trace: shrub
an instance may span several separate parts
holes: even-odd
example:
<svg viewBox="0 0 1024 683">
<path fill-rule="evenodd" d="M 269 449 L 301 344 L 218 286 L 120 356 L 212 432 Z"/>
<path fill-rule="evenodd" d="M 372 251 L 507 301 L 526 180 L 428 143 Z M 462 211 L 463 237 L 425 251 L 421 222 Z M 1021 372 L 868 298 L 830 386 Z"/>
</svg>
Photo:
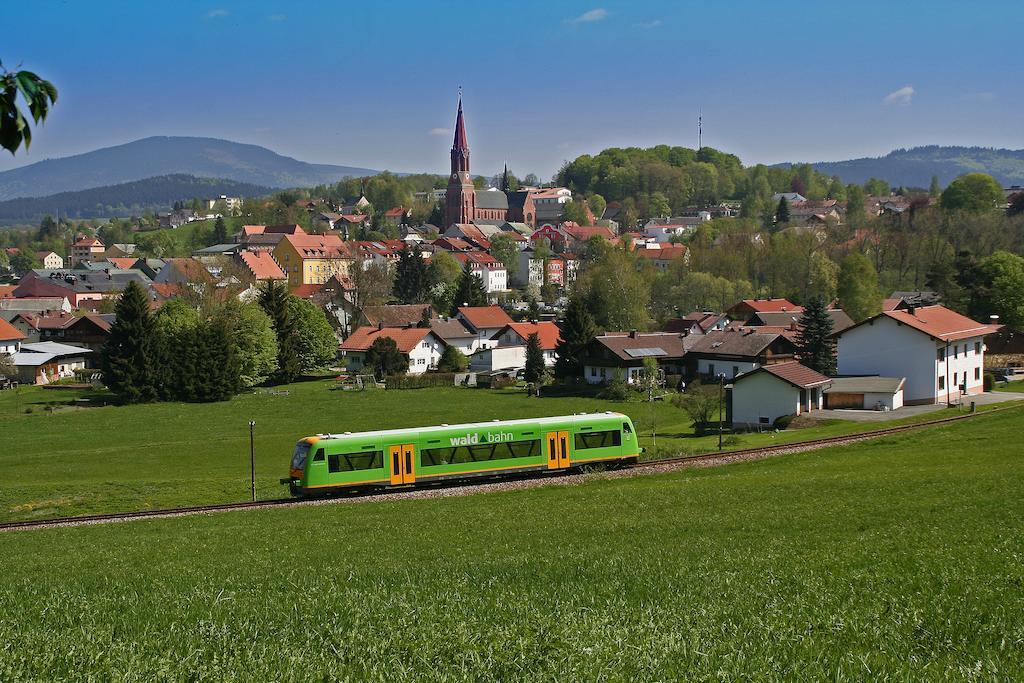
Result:
<svg viewBox="0 0 1024 683">
<path fill-rule="evenodd" d="M 432 372 L 419 375 L 390 375 L 385 378 L 386 389 L 414 389 L 436 387 L 450 387 L 455 385 L 455 375 L 451 373 Z"/>
<path fill-rule="evenodd" d="M 985 392 L 990 392 L 994 390 L 995 382 L 995 377 L 993 373 L 986 372 L 983 377 L 983 388 Z"/>
<path fill-rule="evenodd" d="M 612 379 L 602 390 L 599 395 L 600 398 L 608 400 L 623 401 L 629 398 L 630 389 L 620 370 L 616 370 Z"/>
<path fill-rule="evenodd" d="M 784 430 L 788 428 L 792 422 L 795 416 L 791 415 L 785 415 L 776 419 L 773 424 L 774 427 L 779 430 Z"/>
</svg>

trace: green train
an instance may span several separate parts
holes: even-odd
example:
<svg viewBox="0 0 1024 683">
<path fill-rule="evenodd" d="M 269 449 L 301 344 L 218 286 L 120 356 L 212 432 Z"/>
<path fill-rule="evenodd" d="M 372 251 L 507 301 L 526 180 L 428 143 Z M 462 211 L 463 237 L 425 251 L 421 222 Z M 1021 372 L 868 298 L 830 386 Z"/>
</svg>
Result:
<svg viewBox="0 0 1024 683">
<path fill-rule="evenodd" d="M 630 418 L 620 413 L 606 412 L 530 419 L 484 422 L 419 428 L 318 435 L 300 439 L 292 456 L 289 478 L 280 480 L 297 496 L 314 496 L 352 487 L 385 487 L 477 477 L 567 469 L 593 463 L 635 463 L 640 453 L 636 432 Z"/>
</svg>

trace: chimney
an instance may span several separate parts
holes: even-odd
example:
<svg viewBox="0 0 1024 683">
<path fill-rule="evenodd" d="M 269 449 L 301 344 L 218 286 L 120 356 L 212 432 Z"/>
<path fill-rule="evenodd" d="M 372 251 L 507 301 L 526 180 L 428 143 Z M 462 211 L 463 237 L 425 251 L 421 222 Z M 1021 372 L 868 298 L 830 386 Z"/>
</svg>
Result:
<svg viewBox="0 0 1024 683">
<path fill-rule="evenodd" d="M 383 320 L 379 320 L 377 326 L 379 331 L 384 329 L 384 325 Z"/>
<path fill-rule="evenodd" d="M 634 339 L 637 337 L 637 330 L 632 328 L 629 332 L 629 338 Z"/>
<path fill-rule="evenodd" d="M 908 305 L 907 310 L 908 313 L 913 316 L 916 316 L 916 305 L 910 304 L 912 305 Z"/>
</svg>

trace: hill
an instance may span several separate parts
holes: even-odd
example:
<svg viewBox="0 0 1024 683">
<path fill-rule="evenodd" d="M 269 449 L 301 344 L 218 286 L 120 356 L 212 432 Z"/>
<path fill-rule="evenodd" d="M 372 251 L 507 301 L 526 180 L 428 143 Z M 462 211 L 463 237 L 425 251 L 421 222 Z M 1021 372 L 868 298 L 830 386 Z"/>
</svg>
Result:
<svg viewBox="0 0 1024 683">
<path fill-rule="evenodd" d="M 943 187 L 960 175 L 971 172 L 981 172 L 990 174 L 1005 187 L 1024 184 L 1024 150 L 932 145 L 907 149 L 897 149 L 884 156 L 871 158 L 867 157 L 843 161 L 812 163 L 814 169 L 827 175 L 839 175 L 844 182 L 862 184 L 872 177 L 887 180 L 892 186 L 920 187 L 927 188 L 933 175 L 937 175 Z M 792 164 L 778 164 L 786 168 Z"/>
<path fill-rule="evenodd" d="M 221 178 L 203 178 L 182 174 L 173 174 L 154 177 L 130 182 L 50 195 L 45 197 L 28 197 L 0 201 L 0 224 L 37 224 L 46 214 L 75 219 L 139 216 L 148 211 L 154 212 L 170 210 L 175 202 L 222 195 L 246 197 L 257 197 L 271 193 L 273 188 Z"/>
<path fill-rule="evenodd" d="M 278 154 L 264 147 L 212 138 L 159 136 L 146 138 L 125 144 L 62 158 L 45 160 L 0 173 L 0 200 L 22 197 L 37 197 L 110 185 L 170 174 L 184 174 L 208 178 L 221 178 L 273 188 L 297 187 L 336 182 L 346 176 L 376 174 L 374 170 L 354 167 L 307 163 Z"/>
</svg>

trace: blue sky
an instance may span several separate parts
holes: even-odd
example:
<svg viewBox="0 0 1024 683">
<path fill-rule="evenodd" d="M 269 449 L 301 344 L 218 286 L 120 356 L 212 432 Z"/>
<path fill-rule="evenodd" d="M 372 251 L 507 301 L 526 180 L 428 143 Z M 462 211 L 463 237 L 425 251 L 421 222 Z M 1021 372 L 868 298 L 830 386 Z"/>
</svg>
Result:
<svg viewBox="0 0 1024 683">
<path fill-rule="evenodd" d="M 184 0 L 173 2 L 33 0 L 4 5 L 5 30 L 0 53 L 4 66 L 31 69 L 57 84 L 61 98 L 27 154 L 0 155 L 0 170 L 154 135 L 201 135 L 259 144 L 301 160 L 407 171 L 446 171 L 458 85 L 463 86 L 474 173 L 495 173 L 506 159 L 513 171 L 550 177 L 564 160 L 612 146 L 667 144 L 696 146 L 696 113 L 704 114 L 704 143 L 739 155 L 745 163 L 837 159 L 884 154 L 894 148 L 935 143 L 1024 148 L 1024 52 L 1019 41 L 1024 2 L 770 2 L 518 1 L 347 2 Z"/>
</svg>

